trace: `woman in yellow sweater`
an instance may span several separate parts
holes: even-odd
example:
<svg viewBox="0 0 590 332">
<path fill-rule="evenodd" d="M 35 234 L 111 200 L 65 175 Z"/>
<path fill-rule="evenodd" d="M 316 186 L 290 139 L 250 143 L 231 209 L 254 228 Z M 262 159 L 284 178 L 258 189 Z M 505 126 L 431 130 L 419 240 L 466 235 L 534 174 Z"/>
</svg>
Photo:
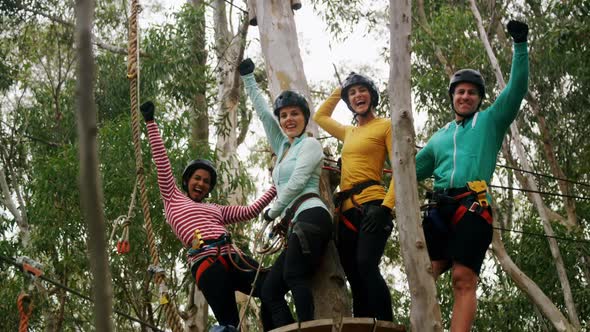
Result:
<svg viewBox="0 0 590 332">
<path fill-rule="evenodd" d="M 392 130 L 390 120 L 376 117 L 375 110 L 379 101 L 379 93 L 373 81 L 367 77 L 352 72 L 340 87 L 334 90 L 330 97 L 322 104 L 314 116 L 314 120 L 328 133 L 343 142 L 340 192 L 336 194 L 335 201 L 339 216 L 337 235 L 337 245 L 341 262 L 351 288 L 353 299 L 353 313 L 355 317 L 371 317 L 391 322 L 393 318 L 390 293 L 387 285 L 379 270 L 379 263 L 383 254 L 385 245 L 393 226 L 391 211 L 394 205 L 394 191 L 393 178 L 387 190 L 382 186 L 381 179 L 386 158 L 391 158 L 392 148 Z M 340 99 L 345 102 L 357 121 L 357 125 L 344 125 L 330 117 Z"/>
</svg>

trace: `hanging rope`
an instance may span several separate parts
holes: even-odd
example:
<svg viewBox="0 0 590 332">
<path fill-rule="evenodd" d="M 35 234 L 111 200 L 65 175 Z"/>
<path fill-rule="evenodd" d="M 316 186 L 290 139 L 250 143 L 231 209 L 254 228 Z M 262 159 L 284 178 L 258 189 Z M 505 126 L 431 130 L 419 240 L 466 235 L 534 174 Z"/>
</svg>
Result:
<svg viewBox="0 0 590 332">
<path fill-rule="evenodd" d="M 159 266 L 159 256 L 156 245 L 151 220 L 149 209 L 149 204 L 146 189 L 141 149 L 139 121 L 138 115 L 139 111 L 139 52 L 138 21 L 139 5 L 137 0 L 132 0 L 131 5 L 131 15 L 129 25 L 128 61 L 127 76 L 130 81 L 132 131 L 137 173 L 140 191 L 141 203 L 148 240 L 150 254 L 153 266 Z M 155 276 L 155 281 L 161 291 L 160 298 L 160 302 L 163 306 L 168 326 L 170 326 L 174 332 L 179 332 L 183 331 L 182 319 L 179 314 L 176 307 L 169 298 L 165 282 L 165 277 L 164 273 L 157 273 Z"/>
<path fill-rule="evenodd" d="M 116 231 L 119 226 L 123 228 L 121 235 L 119 238 L 116 246 L 118 254 L 125 254 L 130 251 L 129 234 L 129 227 L 131 220 L 135 215 L 136 196 L 137 192 L 138 179 L 136 176 L 136 179 L 131 197 L 130 204 L 126 215 L 122 215 L 118 217 L 113 222 L 113 227 L 108 243 L 112 242 L 114 235 Z"/>
<path fill-rule="evenodd" d="M 32 314 L 33 306 L 32 299 L 28 294 L 23 292 L 18 296 L 17 301 L 17 305 L 19 313 L 20 320 L 19 325 L 19 332 L 27 332 L 28 328 L 29 320 Z"/>
</svg>

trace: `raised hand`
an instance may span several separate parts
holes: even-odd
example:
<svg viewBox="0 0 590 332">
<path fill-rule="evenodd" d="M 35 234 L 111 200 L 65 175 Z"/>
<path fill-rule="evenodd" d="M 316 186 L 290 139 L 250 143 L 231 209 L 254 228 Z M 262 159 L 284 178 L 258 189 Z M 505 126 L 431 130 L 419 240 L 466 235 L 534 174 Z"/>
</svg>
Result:
<svg viewBox="0 0 590 332">
<path fill-rule="evenodd" d="M 525 42 L 527 41 L 528 31 L 528 26 L 526 23 L 514 20 L 510 20 L 507 25 L 507 29 L 509 33 L 512 37 L 514 42 L 517 43 Z"/>
<path fill-rule="evenodd" d="M 140 106 L 140 110 L 142 114 L 144 119 L 146 122 L 151 121 L 154 119 L 154 115 L 155 107 L 152 101 L 148 101 L 144 103 Z"/>
<path fill-rule="evenodd" d="M 239 64 L 238 69 L 241 76 L 243 76 L 249 74 L 253 72 L 255 68 L 255 66 L 253 62 L 250 58 L 246 58 Z"/>
</svg>

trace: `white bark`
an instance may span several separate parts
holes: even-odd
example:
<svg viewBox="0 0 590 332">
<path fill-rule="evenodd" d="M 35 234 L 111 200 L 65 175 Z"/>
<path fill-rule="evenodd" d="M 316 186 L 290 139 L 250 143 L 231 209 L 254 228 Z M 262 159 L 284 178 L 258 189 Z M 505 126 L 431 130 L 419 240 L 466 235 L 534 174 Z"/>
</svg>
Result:
<svg viewBox="0 0 590 332">
<path fill-rule="evenodd" d="M 436 294 L 436 288 L 429 257 L 426 248 L 424 236 L 420 221 L 419 201 L 417 187 L 415 156 L 415 136 L 411 103 L 410 58 L 411 48 L 410 44 L 411 28 L 411 0 L 390 0 L 390 52 L 389 99 L 391 103 L 391 111 L 393 131 L 393 151 L 392 164 L 396 197 L 396 224 L 399 230 L 400 244 L 411 295 L 410 321 L 412 330 L 419 331 L 442 331 L 441 315 Z"/>
<path fill-rule="evenodd" d="M 557 242 L 552 236 L 554 235 L 550 221 L 546 212 L 546 208 L 541 196 L 537 193 L 531 193 L 532 202 L 538 212 L 548 239 L 550 250 L 556 266 L 558 278 L 560 281 L 569 318 L 573 326 L 579 329 L 580 324 L 567 275 Z M 505 82 L 500 67 L 487 38 L 483 24 L 475 0 L 470 0 L 471 9 L 476 19 L 479 30 L 480 37 L 484 45 L 491 63 L 496 73 L 498 84 L 502 90 L 505 86 Z M 510 128 L 513 140 L 513 145 L 516 149 L 523 171 L 533 171 L 529 164 L 520 136 L 516 122 L 513 122 Z M 538 192 L 538 188 L 530 173 L 523 174 L 526 182 L 520 184 L 526 189 Z M 556 321 L 552 321 L 556 329 L 561 328 L 561 322 Z M 514 278 L 517 276 L 510 275 Z M 532 296 L 532 294 L 527 295 Z"/>
<path fill-rule="evenodd" d="M 290 2 L 282 0 L 256 0 L 254 4 L 256 9 L 262 52 L 265 62 L 270 92 L 273 99 L 284 90 L 293 90 L 297 91 L 305 96 L 313 113 L 314 107 L 305 75 L 298 42 L 296 27 Z M 314 297 L 316 319 L 349 316 L 351 311 L 346 294 L 345 278 L 332 242 L 324 257 L 324 263 L 316 273 L 316 277 L 312 286 Z M 326 174 L 323 174 L 320 190 L 325 202 L 331 202 L 331 194 Z M 316 137 L 318 136 L 318 127 L 314 121 L 310 121 L 307 130 Z M 323 303 L 329 303 L 329 305 L 319 305 Z"/>
<path fill-rule="evenodd" d="M 19 203 L 20 209 L 14 201 L 13 202 L 12 193 L 9 188 L 6 175 L 9 169 L 0 166 L 0 182 L 2 202 L 8 209 L 13 216 L 19 228 L 21 240 L 23 247 L 28 247 L 30 237 L 30 233 L 29 226 L 26 215 L 24 211 L 25 206 L 19 193 L 16 198 L 19 199 Z M 15 184 L 16 179 L 12 176 L 12 183 Z M 18 190 L 14 184 L 15 190 L 19 191 Z"/>
<path fill-rule="evenodd" d="M 267 77 L 269 78 L 269 85 L 270 93 L 273 99 L 284 90 L 294 90 L 304 95 L 308 102 L 311 112 L 315 109 L 312 101 L 309 87 L 304 72 L 293 13 L 289 2 L 277 0 L 259 0 L 255 2 L 260 35 L 260 40 L 262 51 L 265 61 Z M 307 131 L 318 137 L 318 127 L 314 121 L 310 121 Z"/>
<path fill-rule="evenodd" d="M 80 191 L 82 210 L 88 226 L 88 243 L 90 262 L 94 279 L 93 291 L 95 322 L 95 330 L 108 332 L 112 331 L 112 290 L 105 239 L 105 230 L 103 208 L 103 197 L 98 167 L 97 134 L 97 123 L 96 106 L 94 98 L 94 79 L 95 67 L 91 41 L 95 1 L 89 0 L 78 0 L 76 4 L 77 19 L 76 24 L 76 44 L 78 52 L 78 71 L 77 102 L 80 168 Z"/>
<path fill-rule="evenodd" d="M 213 4 L 214 8 L 214 30 L 216 45 L 216 53 L 218 61 L 217 72 L 218 94 L 217 125 L 217 141 L 216 148 L 218 165 L 223 165 L 229 171 L 219 172 L 218 176 L 222 179 L 221 184 L 227 187 L 237 178 L 240 167 L 237 156 L 237 135 L 238 121 L 237 117 L 240 89 L 239 75 L 236 69 L 238 63 L 242 56 L 245 45 L 245 36 L 248 26 L 245 20 L 241 23 L 237 37 L 228 28 L 225 0 L 215 0 Z M 232 194 L 228 197 L 229 204 L 239 204 L 243 203 L 241 187 L 228 187 L 227 192 Z M 236 173 L 230 171 L 235 169 Z"/>
<path fill-rule="evenodd" d="M 536 284 L 536 283 L 523 273 L 513 261 L 507 253 L 504 246 L 498 230 L 494 230 L 492 245 L 493 252 L 502 267 L 520 289 L 528 296 L 531 301 L 552 324 L 557 331 L 578 331 L 569 322 L 558 309 Z M 497 222 L 494 222 L 494 226 L 498 226 Z"/>
<path fill-rule="evenodd" d="M 204 297 L 203 293 L 197 288 L 195 283 L 191 283 L 189 293 L 189 299 L 186 312 L 180 314 L 185 321 L 185 332 L 200 332 L 205 331 L 207 326 L 208 320 L 208 304 Z"/>
</svg>

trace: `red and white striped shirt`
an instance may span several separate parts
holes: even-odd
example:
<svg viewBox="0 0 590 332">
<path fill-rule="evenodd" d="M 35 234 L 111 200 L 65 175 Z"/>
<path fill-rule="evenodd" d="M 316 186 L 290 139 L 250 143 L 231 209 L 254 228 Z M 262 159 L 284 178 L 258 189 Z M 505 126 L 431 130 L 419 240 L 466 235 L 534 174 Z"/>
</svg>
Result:
<svg viewBox="0 0 590 332">
<path fill-rule="evenodd" d="M 148 135 L 153 157 L 157 170 L 159 188 L 164 205 L 166 219 L 176 236 L 187 249 L 191 247 L 195 230 L 199 230 L 203 240 L 214 240 L 228 232 L 224 225 L 250 220 L 260 214 L 263 208 L 267 206 L 276 195 L 276 190 L 274 185 L 250 206 L 225 206 L 216 204 L 195 202 L 179 189 L 175 182 L 168 156 L 157 126 L 154 121 L 147 122 Z M 187 256 L 190 264 L 207 256 L 217 254 L 217 248 L 209 248 L 194 256 Z M 228 246 L 221 246 L 221 253 L 228 253 Z M 230 250 L 234 252 L 239 249 L 232 245 Z"/>
</svg>

